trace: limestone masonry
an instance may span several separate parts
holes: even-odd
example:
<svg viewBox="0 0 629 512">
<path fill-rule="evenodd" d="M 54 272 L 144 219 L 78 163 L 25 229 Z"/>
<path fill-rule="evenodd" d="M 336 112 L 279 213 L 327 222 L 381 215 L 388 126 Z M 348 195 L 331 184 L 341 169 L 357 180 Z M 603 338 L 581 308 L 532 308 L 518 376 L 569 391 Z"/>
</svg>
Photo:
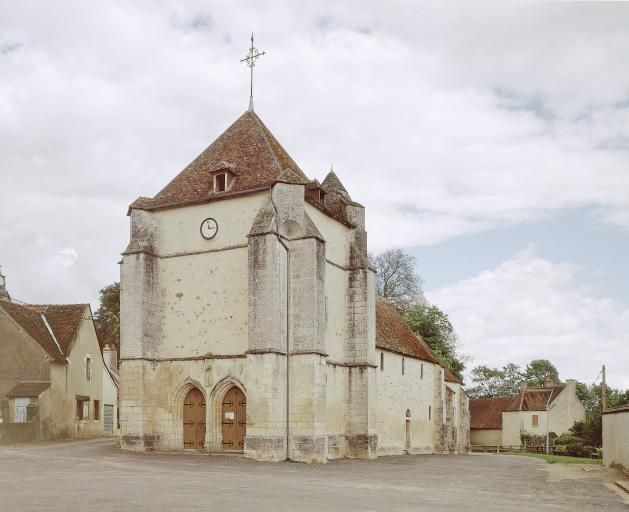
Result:
<svg viewBox="0 0 629 512">
<path fill-rule="evenodd" d="M 309 180 L 253 111 L 247 111 L 154 198 L 139 197 L 130 207 L 131 238 L 121 264 L 121 445 L 130 450 L 180 450 L 185 448 L 244 451 L 245 456 L 259 460 L 321 462 L 340 457 L 373 458 L 380 454 L 466 452 L 469 444 L 468 400 L 457 378 L 442 368 L 431 350 L 406 327 L 396 311 L 375 295 L 375 274 L 368 261 L 364 206 L 352 200 L 333 171 L 321 182 Z"/>
</svg>

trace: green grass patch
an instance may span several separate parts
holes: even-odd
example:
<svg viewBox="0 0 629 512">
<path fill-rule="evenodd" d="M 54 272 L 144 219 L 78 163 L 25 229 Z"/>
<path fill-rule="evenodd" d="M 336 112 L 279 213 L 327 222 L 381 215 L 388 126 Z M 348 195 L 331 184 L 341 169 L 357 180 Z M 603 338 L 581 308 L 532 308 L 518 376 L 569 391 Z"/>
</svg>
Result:
<svg viewBox="0 0 629 512">
<path fill-rule="evenodd" d="M 533 453 L 521 452 L 500 452 L 500 454 L 505 455 L 514 455 L 525 456 L 543 459 L 550 463 L 555 463 L 559 462 L 564 463 L 573 463 L 590 464 L 601 465 L 603 460 L 597 459 L 585 458 L 569 456 L 564 456 L 548 454 Z"/>
</svg>

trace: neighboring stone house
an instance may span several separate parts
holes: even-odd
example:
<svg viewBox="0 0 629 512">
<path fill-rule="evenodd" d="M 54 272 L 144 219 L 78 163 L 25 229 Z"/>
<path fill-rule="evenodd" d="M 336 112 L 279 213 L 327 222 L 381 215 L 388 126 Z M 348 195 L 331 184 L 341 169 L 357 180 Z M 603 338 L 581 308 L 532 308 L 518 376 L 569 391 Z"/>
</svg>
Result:
<svg viewBox="0 0 629 512">
<path fill-rule="evenodd" d="M 372 458 L 385 453 L 430 453 L 467 449 L 467 401 L 459 381 L 440 367 L 437 360 L 408 329 L 394 310 L 375 298 L 375 274 L 368 262 L 364 207 L 353 200 L 333 171 L 320 183 L 307 177 L 252 110 L 246 112 L 153 198 L 140 197 L 130 206 L 131 240 L 123 255 L 121 270 L 121 446 L 130 450 L 175 449 L 239 450 L 252 459 L 321 462 L 340 457 Z"/>
<path fill-rule="evenodd" d="M 110 427 L 116 423 L 116 401 L 117 389 L 111 376 L 105 367 L 88 304 L 56 305 L 26 305 L 9 301 L 8 297 L 0 301 L 0 441 L 21 441 L 101 435 L 105 432 L 113 433 Z M 105 418 L 111 418 L 111 423 L 105 422 Z"/>
<path fill-rule="evenodd" d="M 545 436 L 547 432 L 553 432 L 559 435 L 567 433 L 574 423 L 585 419 L 585 408 L 576 395 L 576 380 L 569 380 L 564 384 L 556 385 L 551 381 L 547 381 L 544 387 L 523 387 L 519 394 L 511 397 L 470 400 L 471 432 L 471 444 L 512 447 L 520 447 L 522 434 Z"/>
<path fill-rule="evenodd" d="M 608 467 L 616 467 L 622 470 L 629 475 L 629 402 L 627 404 L 605 410 L 602 416 L 602 438 L 603 460 L 604 465 Z"/>
</svg>

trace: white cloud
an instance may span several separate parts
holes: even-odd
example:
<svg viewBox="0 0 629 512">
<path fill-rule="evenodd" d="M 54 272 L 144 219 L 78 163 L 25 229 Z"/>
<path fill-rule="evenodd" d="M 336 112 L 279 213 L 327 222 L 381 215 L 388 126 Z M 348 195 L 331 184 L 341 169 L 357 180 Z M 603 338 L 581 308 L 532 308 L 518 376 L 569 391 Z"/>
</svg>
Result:
<svg viewBox="0 0 629 512">
<path fill-rule="evenodd" d="M 0 28 L 0 257 L 15 295 L 32 301 L 94 301 L 99 287 L 117 277 L 116 261 L 128 238 L 126 206 L 139 195 L 154 195 L 247 107 L 249 73 L 238 60 L 245 54 L 251 29 L 256 31 L 257 45 L 268 53 L 256 68 L 255 108 L 310 177 L 322 179 L 331 161 L 354 198 L 366 205 L 371 247 L 430 245 L 458 236 L 538 219 L 558 210 L 581 206 L 604 212 L 598 218 L 612 226 L 629 227 L 626 205 L 629 181 L 629 27 L 625 22 L 629 4 L 591 4 L 493 3 L 485 6 L 372 1 L 323 3 L 191 1 L 176 3 L 116 0 L 104 3 L 63 0 L 56 2 L 15 2 L 4 7 Z M 46 261 L 66 247 L 75 247 L 78 259 L 73 268 L 46 273 Z M 41 286 L 52 279 L 65 286 Z"/>
<path fill-rule="evenodd" d="M 541 358 L 548 359 L 555 363 L 563 379 L 574 378 L 590 384 L 604 363 L 607 367 L 609 384 L 616 387 L 629 388 L 629 342 L 627 336 L 629 329 L 629 306 L 609 298 L 601 297 L 585 284 L 582 275 L 588 271 L 568 263 L 555 263 L 536 257 L 532 250 L 528 249 L 501 264 L 495 269 L 483 271 L 476 276 L 429 293 L 429 298 L 448 313 L 464 344 L 463 351 L 474 358 L 471 367 L 482 364 L 497 367 L 513 361 L 523 366 L 533 359 Z"/>
</svg>

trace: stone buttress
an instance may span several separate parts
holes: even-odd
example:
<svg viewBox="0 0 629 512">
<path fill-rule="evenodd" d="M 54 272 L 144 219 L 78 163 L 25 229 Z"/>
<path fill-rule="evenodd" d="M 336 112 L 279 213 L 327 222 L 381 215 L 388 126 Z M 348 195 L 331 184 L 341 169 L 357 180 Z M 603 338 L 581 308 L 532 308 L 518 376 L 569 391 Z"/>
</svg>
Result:
<svg viewBox="0 0 629 512">
<path fill-rule="evenodd" d="M 350 245 L 349 266 L 349 284 L 347 294 L 347 335 L 345 349 L 345 355 L 348 366 L 348 389 L 346 419 L 346 447 L 345 456 L 360 458 L 376 458 L 377 452 L 376 398 L 375 325 L 375 273 L 369 264 L 367 253 L 367 235 L 365 229 L 365 211 L 363 206 L 349 203 L 346 207 L 349 220 L 356 226 L 352 231 L 353 239 Z"/>
<path fill-rule="evenodd" d="M 249 347 L 247 357 L 247 435 L 245 441 L 245 455 L 251 458 L 274 461 L 287 459 L 308 462 L 325 462 L 327 458 L 327 441 L 325 428 L 326 377 L 325 328 L 325 242 L 304 209 L 304 186 L 287 170 L 272 189 L 271 196 L 259 212 L 249 235 Z"/>
<path fill-rule="evenodd" d="M 120 441 L 122 447 L 131 450 L 147 451 L 155 449 L 159 445 L 160 437 L 158 418 L 158 400 L 156 387 L 147 385 L 147 367 L 146 360 L 156 356 L 160 325 L 160 321 L 157 313 L 159 305 L 159 259 L 154 252 L 155 226 L 152 221 L 151 213 L 134 209 L 131 214 L 131 241 L 124 253 L 121 268 L 121 310 L 125 312 L 121 317 L 121 356 L 120 371 L 121 375 L 120 396 L 120 420 L 124 430 Z"/>
</svg>

